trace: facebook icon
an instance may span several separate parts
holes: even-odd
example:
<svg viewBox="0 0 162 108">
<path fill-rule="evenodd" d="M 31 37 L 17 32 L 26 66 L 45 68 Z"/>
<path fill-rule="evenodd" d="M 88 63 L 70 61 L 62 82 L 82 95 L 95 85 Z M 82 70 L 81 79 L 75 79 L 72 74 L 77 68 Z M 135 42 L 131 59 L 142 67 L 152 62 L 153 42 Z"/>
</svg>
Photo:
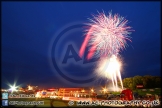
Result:
<svg viewBox="0 0 162 108">
<path fill-rule="evenodd" d="M 8 106 L 8 100 L 2 100 L 2 106 Z"/>
</svg>

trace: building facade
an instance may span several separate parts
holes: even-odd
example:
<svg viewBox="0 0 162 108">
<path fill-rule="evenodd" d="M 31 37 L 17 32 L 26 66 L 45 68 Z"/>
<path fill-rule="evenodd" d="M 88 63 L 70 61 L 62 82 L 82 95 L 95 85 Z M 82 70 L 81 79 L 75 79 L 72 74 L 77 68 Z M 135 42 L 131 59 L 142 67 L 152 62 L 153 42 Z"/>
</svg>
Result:
<svg viewBox="0 0 162 108">
<path fill-rule="evenodd" d="M 58 96 L 67 97 L 89 97 L 92 93 L 89 89 L 83 88 L 59 88 L 58 92 Z"/>
</svg>

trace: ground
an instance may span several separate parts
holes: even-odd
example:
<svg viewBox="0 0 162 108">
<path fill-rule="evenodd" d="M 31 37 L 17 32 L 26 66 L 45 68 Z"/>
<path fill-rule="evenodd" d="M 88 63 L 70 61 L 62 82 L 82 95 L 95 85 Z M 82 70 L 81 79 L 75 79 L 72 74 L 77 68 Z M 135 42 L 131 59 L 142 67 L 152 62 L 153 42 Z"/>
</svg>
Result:
<svg viewBox="0 0 162 108">
<path fill-rule="evenodd" d="M 59 99 L 42 98 L 11 98 L 7 101 L 11 102 L 9 101 L 27 101 L 25 102 L 30 101 L 43 101 L 44 103 L 44 105 L 12 105 L 12 107 L 74 107 L 78 106 L 76 104 L 76 101 L 74 105 L 71 106 L 67 103 L 70 101 L 67 101 Z M 139 95 L 154 94 L 152 95 L 156 94 L 160 94 L 161 96 L 161 89 L 156 89 L 153 91 L 149 91 L 149 89 L 147 89 L 144 91 L 142 91 L 142 89 L 140 90 L 136 90 L 133 92 L 138 92 Z M 112 94 L 119 94 L 121 93 L 115 92 Z M 96 107 L 100 107 L 102 106 L 98 106 Z M 105 99 L 107 98 L 102 98 Z M 97 100 L 99 100 L 98 98 Z M 9 106 L 11 106 L 10 104 Z M 94 105 L 93 107 L 95 107 Z M 108 107 L 107 105 L 106 107 Z"/>
<path fill-rule="evenodd" d="M 44 101 L 44 105 L 9 105 L 12 107 L 75 107 L 78 105 L 74 104 L 75 105 L 71 106 L 68 104 L 69 101 L 55 99 L 45 98 L 40 99 L 28 98 L 29 99 L 25 98 L 27 99 L 21 99 L 23 98 L 19 99 L 21 98 L 17 99 L 11 98 L 13 99 L 9 99 L 9 101 Z M 97 107 L 99 107 L 98 105 Z"/>
<path fill-rule="evenodd" d="M 11 106 L 10 104 L 10 107 L 77 107 L 76 102 L 74 105 L 70 106 L 68 103 L 69 101 L 62 100 L 56 99 L 44 98 L 40 99 L 30 98 L 26 99 L 28 98 L 24 99 L 20 98 L 18 99 L 9 99 L 9 101 L 44 101 L 44 105 L 15 105 Z M 101 107 L 101 106 L 91 106 L 94 107 Z M 110 106 L 105 106 L 106 107 L 110 107 Z M 121 107 L 123 106 L 119 106 L 117 107 Z M 84 107 L 86 106 L 81 106 Z M 88 107 L 87 105 L 86 107 Z M 90 105 L 89 107 L 91 107 Z M 103 107 L 104 107 L 103 105 L 102 108 Z M 111 108 L 112 107 L 113 107 L 112 105 Z M 135 108 L 134 106 L 133 108 Z"/>
</svg>

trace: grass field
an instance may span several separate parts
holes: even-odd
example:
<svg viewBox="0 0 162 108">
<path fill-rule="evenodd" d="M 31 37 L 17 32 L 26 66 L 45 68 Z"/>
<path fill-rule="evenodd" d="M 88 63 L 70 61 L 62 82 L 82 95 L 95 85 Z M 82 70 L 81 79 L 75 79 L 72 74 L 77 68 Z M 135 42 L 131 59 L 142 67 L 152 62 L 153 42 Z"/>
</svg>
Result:
<svg viewBox="0 0 162 108">
<path fill-rule="evenodd" d="M 150 89 L 145 89 L 145 91 L 142 90 L 144 89 L 139 89 L 133 91 L 136 92 L 140 95 L 152 94 L 153 95 L 158 94 L 156 95 L 161 95 L 161 88 L 157 89 L 152 89 L 155 91 L 150 91 Z"/>
<path fill-rule="evenodd" d="M 145 89 L 145 91 L 142 90 L 144 89 L 138 89 L 132 91 L 135 92 L 136 92 L 140 95 L 152 94 L 153 95 L 158 94 L 156 95 L 161 95 L 161 88 L 157 88 L 159 89 L 152 89 L 155 91 L 150 91 L 150 89 Z M 111 93 L 116 95 L 120 94 L 120 92 L 111 92 Z"/>
</svg>

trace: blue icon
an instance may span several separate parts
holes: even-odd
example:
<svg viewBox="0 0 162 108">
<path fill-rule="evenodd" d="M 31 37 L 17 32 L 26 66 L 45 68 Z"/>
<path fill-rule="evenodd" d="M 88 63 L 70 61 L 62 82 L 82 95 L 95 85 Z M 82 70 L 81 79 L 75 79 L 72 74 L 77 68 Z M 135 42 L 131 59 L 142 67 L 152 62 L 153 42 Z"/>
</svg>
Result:
<svg viewBox="0 0 162 108">
<path fill-rule="evenodd" d="M 2 99 L 8 99 L 8 93 L 2 93 Z"/>
<path fill-rule="evenodd" d="M 2 106 L 8 106 L 8 100 L 2 100 Z"/>
</svg>

